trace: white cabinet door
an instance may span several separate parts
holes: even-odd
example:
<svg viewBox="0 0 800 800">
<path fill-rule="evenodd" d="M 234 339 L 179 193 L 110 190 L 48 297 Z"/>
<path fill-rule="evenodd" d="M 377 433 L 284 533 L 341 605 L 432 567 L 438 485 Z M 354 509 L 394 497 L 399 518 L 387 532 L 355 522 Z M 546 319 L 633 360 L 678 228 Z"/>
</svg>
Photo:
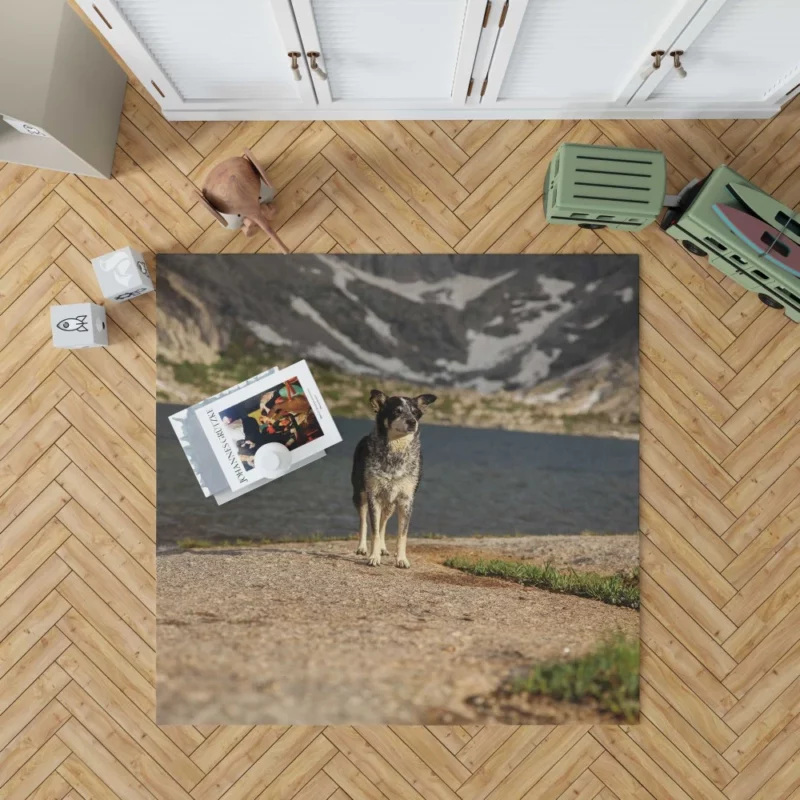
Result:
<svg viewBox="0 0 800 800">
<path fill-rule="evenodd" d="M 312 78 L 320 109 L 422 109 L 464 105 L 487 0 L 293 0 L 293 7 L 307 63 L 317 52 L 316 62 L 327 78 L 315 72 Z"/>
<path fill-rule="evenodd" d="M 301 47 L 289 0 L 118 0 L 76 0 L 80 6 L 131 68 L 142 83 L 165 109 L 187 111 L 197 108 L 205 110 L 290 109 L 314 108 L 316 101 L 304 61 L 300 58 L 297 71 L 292 70 L 290 52 L 300 53 Z"/>
<path fill-rule="evenodd" d="M 800 0 L 708 0 L 701 12 L 669 47 L 669 51 L 683 51 L 680 60 L 685 73 L 685 78 L 673 67 L 671 58 L 635 95 L 634 104 L 695 106 L 699 112 L 716 103 L 723 103 L 729 107 L 736 103 L 781 104 L 797 91 L 800 80 Z"/>
<path fill-rule="evenodd" d="M 642 83 L 641 72 L 652 59 L 650 55 L 664 41 L 671 41 L 702 4 L 702 0 L 526 0 L 509 0 L 505 24 L 499 32 L 497 43 L 486 78 L 486 88 L 480 104 L 510 108 L 553 109 L 607 108 L 626 103 Z"/>
</svg>

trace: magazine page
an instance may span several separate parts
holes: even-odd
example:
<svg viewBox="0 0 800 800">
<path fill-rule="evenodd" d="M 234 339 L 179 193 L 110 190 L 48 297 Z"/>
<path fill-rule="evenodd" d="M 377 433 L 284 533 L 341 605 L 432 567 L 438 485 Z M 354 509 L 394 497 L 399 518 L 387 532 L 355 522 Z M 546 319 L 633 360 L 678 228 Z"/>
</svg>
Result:
<svg viewBox="0 0 800 800">
<path fill-rule="evenodd" d="M 211 446 L 199 424 L 199 420 L 194 412 L 215 401 L 277 372 L 278 367 L 273 367 L 205 399 L 170 416 L 169 420 L 205 496 L 209 497 L 229 488 L 228 482 L 212 451 Z"/>
<path fill-rule="evenodd" d="M 291 466 L 342 441 L 341 437 L 306 362 L 301 361 L 203 406 L 194 411 L 231 490 L 239 490 L 265 477 L 257 467 L 255 453 L 263 445 L 276 443 L 288 448 Z"/>
</svg>

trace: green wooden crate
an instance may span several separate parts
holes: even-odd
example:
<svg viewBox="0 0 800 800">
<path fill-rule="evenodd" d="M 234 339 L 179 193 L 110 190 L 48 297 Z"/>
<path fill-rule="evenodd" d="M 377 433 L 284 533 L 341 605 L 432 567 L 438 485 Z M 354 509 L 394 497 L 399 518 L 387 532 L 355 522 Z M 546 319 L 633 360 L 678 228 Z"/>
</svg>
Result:
<svg viewBox="0 0 800 800">
<path fill-rule="evenodd" d="M 700 257 L 707 256 L 711 264 L 745 288 L 758 294 L 767 304 L 783 308 L 790 319 L 800 323 L 800 279 L 761 257 L 725 225 L 713 209 L 713 204 L 725 204 L 741 210 L 748 211 L 727 188 L 728 183 L 741 184 L 759 189 L 727 166 L 720 166 L 694 188 L 677 209 L 669 209 L 662 220 L 661 227 L 669 235 L 677 240 L 690 252 Z"/>
<path fill-rule="evenodd" d="M 573 224 L 590 228 L 606 227 L 623 230 L 640 230 L 656 220 L 663 207 L 666 189 L 666 161 L 663 153 L 658 151 L 573 144 L 562 144 L 548 167 L 544 188 L 544 200 L 547 222 L 557 224 Z"/>
</svg>

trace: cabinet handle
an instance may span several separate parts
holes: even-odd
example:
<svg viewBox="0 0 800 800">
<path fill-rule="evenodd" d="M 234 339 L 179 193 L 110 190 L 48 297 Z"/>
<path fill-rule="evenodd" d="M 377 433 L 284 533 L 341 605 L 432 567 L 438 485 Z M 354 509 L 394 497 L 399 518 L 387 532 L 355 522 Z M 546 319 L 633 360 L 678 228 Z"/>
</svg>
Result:
<svg viewBox="0 0 800 800">
<path fill-rule="evenodd" d="M 287 53 L 291 60 L 291 69 L 293 73 L 293 77 L 295 81 L 300 81 L 302 77 L 299 66 L 298 59 L 303 55 L 299 52 L 294 51 Z"/>
<path fill-rule="evenodd" d="M 647 67 L 640 73 L 640 77 L 645 80 L 657 70 L 661 67 L 662 60 L 665 54 L 665 51 L 657 50 L 650 53 L 653 58 L 653 63 Z"/>
<path fill-rule="evenodd" d="M 673 57 L 673 63 L 678 75 L 678 77 L 682 79 L 687 77 L 687 73 L 681 62 L 681 56 L 685 54 L 683 50 L 674 50 L 676 51 L 671 51 L 669 55 Z"/>
<path fill-rule="evenodd" d="M 322 57 L 319 52 L 311 51 L 306 54 L 310 61 L 310 67 L 311 71 L 318 75 L 319 78 L 323 81 L 327 81 L 327 74 L 317 63 L 317 59 Z"/>
<path fill-rule="evenodd" d="M 111 30 L 113 27 L 108 20 L 98 8 L 96 5 L 92 5 L 92 8 L 105 25 Z"/>
</svg>

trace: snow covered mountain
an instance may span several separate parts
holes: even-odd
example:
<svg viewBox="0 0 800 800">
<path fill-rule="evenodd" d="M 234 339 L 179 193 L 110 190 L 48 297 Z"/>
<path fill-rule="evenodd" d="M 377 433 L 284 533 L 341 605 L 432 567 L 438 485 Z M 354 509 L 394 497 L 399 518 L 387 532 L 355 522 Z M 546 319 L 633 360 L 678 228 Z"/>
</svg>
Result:
<svg viewBox="0 0 800 800">
<path fill-rule="evenodd" d="M 599 410 L 635 413 L 638 406 L 638 260 L 637 256 L 441 255 L 411 256 L 357 255 L 163 255 L 158 258 L 159 355 L 170 362 L 213 363 L 243 331 L 249 331 L 269 347 L 322 363 L 347 374 L 383 376 L 417 385 L 459 388 L 483 393 L 514 392 L 533 405 L 554 406 L 576 413 Z"/>
</svg>

